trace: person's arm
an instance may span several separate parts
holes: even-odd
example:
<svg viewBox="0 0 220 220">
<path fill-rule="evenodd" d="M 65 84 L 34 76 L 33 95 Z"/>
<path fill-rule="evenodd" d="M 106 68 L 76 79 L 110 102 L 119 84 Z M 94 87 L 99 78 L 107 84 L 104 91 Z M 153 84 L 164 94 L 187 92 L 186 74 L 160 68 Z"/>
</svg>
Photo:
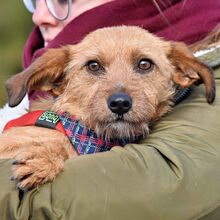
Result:
<svg viewBox="0 0 220 220">
<path fill-rule="evenodd" d="M 6 193 L 0 193 L 0 215 L 8 217 L 3 219 L 25 219 L 30 216 L 34 219 L 97 220 L 147 220 L 153 220 L 210 219 L 220 219 L 220 174 L 219 170 L 220 164 L 220 122 L 219 118 L 220 112 L 220 69 L 216 69 L 217 98 L 213 105 L 206 104 L 203 85 L 199 86 L 187 99 L 174 108 L 172 113 L 166 116 L 156 124 L 148 138 L 139 144 L 130 144 L 122 148 L 117 146 L 108 152 L 82 156 L 66 161 L 65 171 L 56 178 L 53 183 L 49 183 L 38 189 L 33 190 L 25 194 L 24 198 L 19 203 L 18 191 L 14 189 L 14 184 L 8 185 L 7 175 L 10 166 L 8 161 L 2 161 L 5 165 L 1 172 L 0 182 L 1 192 L 6 184 Z"/>
</svg>

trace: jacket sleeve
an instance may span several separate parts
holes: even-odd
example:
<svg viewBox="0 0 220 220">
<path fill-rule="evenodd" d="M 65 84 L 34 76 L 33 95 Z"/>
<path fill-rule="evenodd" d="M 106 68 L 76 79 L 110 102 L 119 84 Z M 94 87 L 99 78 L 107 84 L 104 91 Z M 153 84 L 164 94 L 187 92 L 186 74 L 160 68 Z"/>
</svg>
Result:
<svg viewBox="0 0 220 220">
<path fill-rule="evenodd" d="M 220 112 L 220 69 L 216 69 L 217 96 L 214 105 L 206 104 L 203 85 L 197 87 L 187 99 L 174 108 L 172 112 L 161 119 L 153 128 L 150 136 L 139 144 L 129 144 L 123 148 L 115 147 L 109 152 L 83 156 L 68 160 L 65 165 L 65 171 L 56 178 L 53 183 L 49 183 L 38 189 L 27 192 L 20 202 L 18 191 L 14 189 L 13 183 L 8 183 L 7 177 L 9 168 L 9 161 L 3 161 L 5 168 L 1 168 L 0 186 L 2 191 L 4 186 L 7 190 L 0 192 L 0 215 L 8 217 L 0 219 L 28 219 L 31 215 L 31 219 L 94 220 L 178 220 L 194 219 L 213 220 L 220 219 L 220 122 L 219 118 Z"/>
</svg>

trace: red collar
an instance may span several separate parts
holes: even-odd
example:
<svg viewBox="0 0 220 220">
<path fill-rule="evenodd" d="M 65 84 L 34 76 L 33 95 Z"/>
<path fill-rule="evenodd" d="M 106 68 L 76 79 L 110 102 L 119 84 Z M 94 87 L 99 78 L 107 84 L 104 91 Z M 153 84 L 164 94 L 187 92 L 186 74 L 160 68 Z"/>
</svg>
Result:
<svg viewBox="0 0 220 220">
<path fill-rule="evenodd" d="M 54 129 L 60 131 L 69 138 L 69 139 L 78 155 L 84 154 L 88 154 L 110 150 L 114 146 L 121 145 L 119 142 L 117 143 L 112 142 L 103 140 L 97 137 L 96 133 L 92 130 L 87 128 L 83 125 L 73 116 L 69 116 L 68 113 L 60 113 L 59 116 L 56 112 L 38 110 L 33 112 L 28 113 L 16 119 L 9 121 L 4 128 L 4 131 L 8 129 L 13 127 L 26 126 L 37 126 Z M 122 145 L 125 145 L 125 141 L 123 141 Z"/>
<path fill-rule="evenodd" d="M 58 130 L 66 135 L 66 132 L 61 122 L 60 121 L 59 117 L 56 113 L 49 111 L 48 111 L 36 110 L 38 111 L 30 112 L 20 117 L 10 121 L 6 124 L 3 131 L 4 131 L 12 127 L 27 126 L 34 125 L 36 126 L 49 128 Z"/>
</svg>

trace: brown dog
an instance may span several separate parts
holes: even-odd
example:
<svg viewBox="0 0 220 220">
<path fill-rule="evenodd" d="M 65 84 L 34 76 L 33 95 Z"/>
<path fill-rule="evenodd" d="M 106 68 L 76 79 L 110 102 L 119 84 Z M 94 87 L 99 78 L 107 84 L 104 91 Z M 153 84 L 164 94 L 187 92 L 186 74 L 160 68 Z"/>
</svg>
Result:
<svg viewBox="0 0 220 220">
<path fill-rule="evenodd" d="M 67 112 L 79 119 L 82 123 L 91 128 L 100 136 L 107 139 L 113 138 L 117 139 L 130 138 L 140 134 L 144 136 L 148 134 L 150 124 L 169 111 L 175 91 L 174 84 L 186 87 L 203 82 L 205 84 L 207 103 L 213 103 L 215 96 L 215 86 L 212 74 L 208 67 L 195 58 L 183 43 L 167 42 L 138 27 L 123 26 L 100 29 L 90 34 L 79 44 L 66 46 L 58 49 L 51 49 L 38 59 L 27 69 L 21 73 L 14 76 L 6 82 L 10 106 L 17 106 L 29 90 L 39 90 L 46 91 L 56 98 L 31 104 L 32 109 L 49 109 L 56 112 Z M 73 150 L 68 138 L 61 133 L 55 130 L 33 126 L 12 128 L 4 132 L 0 138 L 0 158 L 15 158 L 13 173 L 14 178 L 22 189 L 38 186 L 55 178 L 57 174 L 63 170 L 64 160 L 77 155 Z"/>
</svg>

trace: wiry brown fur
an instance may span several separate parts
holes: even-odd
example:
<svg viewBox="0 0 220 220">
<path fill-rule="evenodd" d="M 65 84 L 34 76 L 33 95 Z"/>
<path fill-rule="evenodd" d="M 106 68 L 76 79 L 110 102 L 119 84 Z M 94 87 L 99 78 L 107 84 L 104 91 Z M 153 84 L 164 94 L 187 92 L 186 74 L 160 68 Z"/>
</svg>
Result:
<svg viewBox="0 0 220 220">
<path fill-rule="evenodd" d="M 14 107 L 21 101 L 25 93 L 31 89 L 37 89 L 45 91 L 58 98 L 43 102 L 31 103 L 31 109 L 50 109 L 57 112 L 64 111 L 76 116 L 88 127 L 93 129 L 104 138 L 130 138 L 141 134 L 145 136 L 149 133 L 149 124 L 156 120 L 169 111 L 171 102 L 174 92 L 173 86 L 174 82 L 186 88 L 194 83 L 204 82 L 206 89 L 206 96 L 209 103 L 214 101 L 215 87 L 212 75 L 209 69 L 193 57 L 191 53 L 184 44 L 164 41 L 154 36 L 141 28 L 121 26 L 117 27 L 100 29 L 90 34 L 80 43 L 76 45 L 70 45 L 62 48 L 50 50 L 37 60 L 26 70 L 8 80 L 7 89 L 9 96 L 9 104 Z M 3 133 L 0 139 L 0 158 L 10 157 L 17 158 L 14 167 L 14 176 L 20 187 L 25 188 L 35 187 L 53 179 L 63 168 L 63 162 L 67 159 L 76 155 L 66 137 L 57 131 L 31 126 L 32 127 L 13 128 Z M 132 107 L 130 111 L 123 115 L 123 120 L 118 120 L 118 115 L 110 111 L 107 104 L 108 97 L 115 92 L 124 92 L 132 98 Z M 152 60 L 154 64 L 149 71 L 141 71 L 137 67 L 138 62 L 145 58 Z M 91 59 L 100 63 L 103 69 L 98 72 L 89 71 L 87 64 Z"/>
</svg>

